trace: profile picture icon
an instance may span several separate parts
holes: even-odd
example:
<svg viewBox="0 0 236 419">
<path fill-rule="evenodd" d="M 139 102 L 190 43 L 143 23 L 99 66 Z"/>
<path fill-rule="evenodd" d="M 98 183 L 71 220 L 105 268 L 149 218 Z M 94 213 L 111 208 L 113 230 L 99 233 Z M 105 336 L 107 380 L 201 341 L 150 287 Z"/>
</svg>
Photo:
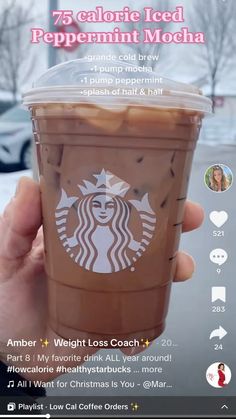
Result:
<svg viewBox="0 0 236 419">
<path fill-rule="evenodd" d="M 215 388 L 221 388 L 225 387 L 230 383 L 232 374 L 230 369 L 226 364 L 221 362 L 217 362 L 210 365 L 206 372 L 206 377 L 208 384 Z"/>
<path fill-rule="evenodd" d="M 230 168 L 227 166 L 223 164 L 216 164 L 211 166 L 206 170 L 205 175 L 205 183 L 208 188 L 212 191 L 218 193 L 224 192 L 228 190 L 232 186 L 233 180 L 233 174 Z"/>
</svg>

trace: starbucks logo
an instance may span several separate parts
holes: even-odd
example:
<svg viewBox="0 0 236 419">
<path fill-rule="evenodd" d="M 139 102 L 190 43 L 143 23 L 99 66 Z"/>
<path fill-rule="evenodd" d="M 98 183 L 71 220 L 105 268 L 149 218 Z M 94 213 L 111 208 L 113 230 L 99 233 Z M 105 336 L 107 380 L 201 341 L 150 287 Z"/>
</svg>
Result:
<svg viewBox="0 0 236 419">
<path fill-rule="evenodd" d="M 117 272 L 132 266 L 144 253 L 151 241 L 155 230 L 156 220 L 156 216 L 149 203 L 148 194 L 145 194 L 141 200 L 126 200 L 125 196 L 130 188 L 129 184 L 120 179 L 110 172 L 103 169 L 101 173 L 93 175 L 96 180 L 92 182 L 83 179 L 83 185 L 78 185 L 80 192 L 80 197 L 69 197 L 64 189 L 61 190 L 61 197 L 55 212 L 56 224 L 59 237 L 68 255 L 79 265 L 87 270 L 99 273 L 108 273 Z M 131 216 L 131 205 L 140 218 L 142 229 L 142 236 L 141 240 L 137 241 L 134 236 L 130 226 Z M 72 206 L 77 210 L 77 223 L 73 234 L 70 238 L 67 233 L 67 222 Z"/>
</svg>

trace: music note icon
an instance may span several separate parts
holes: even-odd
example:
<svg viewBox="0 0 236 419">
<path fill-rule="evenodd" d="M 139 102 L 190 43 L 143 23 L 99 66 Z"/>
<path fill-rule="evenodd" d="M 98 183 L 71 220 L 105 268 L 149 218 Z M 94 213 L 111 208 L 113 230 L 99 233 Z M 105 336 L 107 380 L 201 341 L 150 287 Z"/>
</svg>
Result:
<svg viewBox="0 0 236 419">
<path fill-rule="evenodd" d="M 14 387 L 14 381 L 12 380 L 10 381 L 9 382 L 7 386 L 7 388 L 11 388 Z"/>
</svg>

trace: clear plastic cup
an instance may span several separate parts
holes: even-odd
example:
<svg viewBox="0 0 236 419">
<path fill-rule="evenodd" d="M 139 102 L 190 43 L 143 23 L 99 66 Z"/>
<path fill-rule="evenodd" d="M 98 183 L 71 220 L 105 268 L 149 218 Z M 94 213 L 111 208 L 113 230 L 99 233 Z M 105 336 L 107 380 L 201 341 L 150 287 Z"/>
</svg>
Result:
<svg viewBox="0 0 236 419">
<path fill-rule="evenodd" d="M 33 89 L 24 95 L 24 103 L 31 111 L 34 136 L 37 148 L 42 196 L 43 222 L 45 245 L 45 262 L 48 281 L 50 324 L 57 334 L 67 339 L 106 340 L 110 345 L 111 339 L 128 340 L 156 339 L 164 330 L 172 281 L 175 275 L 177 250 L 182 227 L 185 202 L 193 155 L 204 115 L 211 112 L 211 102 L 195 87 L 164 79 L 158 84 L 156 73 L 137 72 L 137 67 L 126 72 L 124 63 L 110 63 L 112 70 L 96 74 L 96 86 L 91 82 L 95 76 L 91 63 L 84 60 L 74 60 L 51 68 L 37 81 Z M 122 81 L 117 80 L 116 66 L 123 66 Z M 96 62 L 97 69 L 105 64 Z"/>
</svg>

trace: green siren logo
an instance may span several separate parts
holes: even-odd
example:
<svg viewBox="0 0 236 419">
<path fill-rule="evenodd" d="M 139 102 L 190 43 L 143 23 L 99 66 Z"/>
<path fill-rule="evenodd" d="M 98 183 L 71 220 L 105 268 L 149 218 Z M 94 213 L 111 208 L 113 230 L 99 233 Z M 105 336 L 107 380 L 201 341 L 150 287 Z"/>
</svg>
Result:
<svg viewBox="0 0 236 419">
<path fill-rule="evenodd" d="M 99 273 L 107 273 L 118 272 L 131 266 L 142 256 L 149 244 L 155 231 L 156 217 L 149 203 L 147 192 L 141 200 L 125 200 L 125 196 L 130 188 L 129 184 L 123 181 L 110 172 L 103 169 L 100 174 L 95 174 L 96 184 L 86 180 L 83 180 L 84 185 L 78 185 L 81 192 L 81 197 L 69 197 L 63 188 L 61 191 L 61 197 L 55 212 L 57 230 L 63 246 L 70 257 L 79 265 L 87 270 Z M 140 219 L 140 225 L 142 228 L 142 237 L 140 241 L 136 241 L 129 225 L 131 220 L 131 204 L 138 215 Z M 76 208 L 78 220 L 72 237 L 68 237 L 67 232 L 67 220 L 72 207 Z"/>
</svg>

